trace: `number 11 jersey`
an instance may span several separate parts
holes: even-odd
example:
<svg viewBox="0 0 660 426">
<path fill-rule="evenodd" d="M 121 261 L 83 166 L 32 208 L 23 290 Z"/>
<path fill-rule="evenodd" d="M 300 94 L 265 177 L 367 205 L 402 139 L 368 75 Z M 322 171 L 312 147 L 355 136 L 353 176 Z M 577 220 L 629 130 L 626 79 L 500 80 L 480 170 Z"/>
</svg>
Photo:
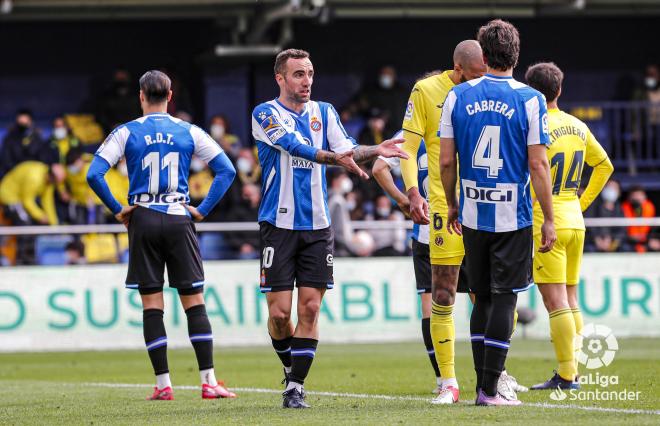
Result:
<svg viewBox="0 0 660 426">
<path fill-rule="evenodd" d="M 488 74 L 483 77 L 455 86 L 448 95 L 444 104 L 439 133 L 440 138 L 453 138 L 459 158 L 460 188 L 459 222 L 470 229 L 492 232 L 508 232 L 532 226 L 532 208 L 527 149 L 528 145 L 549 144 L 546 100 L 541 93 L 510 77 L 499 77 Z"/>
<path fill-rule="evenodd" d="M 182 203 L 189 203 L 188 180 L 191 159 L 193 154 L 208 163 L 223 151 L 208 134 L 198 127 L 164 113 L 156 113 L 146 115 L 116 128 L 106 139 L 95 154 L 113 166 L 125 155 L 128 170 L 129 184 L 128 201 L 130 205 L 138 205 L 167 214 L 178 215 L 190 215 Z"/>
</svg>

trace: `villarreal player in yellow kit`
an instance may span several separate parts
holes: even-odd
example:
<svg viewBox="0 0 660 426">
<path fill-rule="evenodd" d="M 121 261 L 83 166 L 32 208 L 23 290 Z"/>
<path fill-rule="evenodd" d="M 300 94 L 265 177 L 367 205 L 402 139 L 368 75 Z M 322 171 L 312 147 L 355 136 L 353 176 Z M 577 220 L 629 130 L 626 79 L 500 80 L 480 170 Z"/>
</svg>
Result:
<svg viewBox="0 0 660 426">
<path fill-rule="evenodd" d="M 454 68 L 445 72 L 429 74 L 416 83 L 411 93 L 402 125 L 404 142 L 401 148 L 409 154 L 409 159 L 401 161 L 402 173 L 410 203 L 410 216 L 417 224 L 430 224 L 429 246 L 432 269 L 432 308 L 430 326 L 435 354 L 442 378 L 441 390 L 432 402 L 436 404 L 450 404 L 458 401 L 459 389 L 454 370 L 454 352 L 455 330 L 453 316 L 453 308 L 460 266 L 464 255 L 462 238 L 448 233 L 444 226 L 447 215 L 447 206 L 441 181 L 439 161 L 440 155 L 440 142 L 438 132 L 442 107 L 447 94 L 456 84 L 482 76 L 486 70 L 481 49 L 475 40 L 467 40 L 458 44 L 454 53 Z M 418 175 L 417 154 L 422 138 L 425 142 L 427 151 L 430 212 L 428 203 L 420 194 L 418 187 Z"/>
<path fill-rule="evenodd" d="M 553 250 L 545 253 L 536 253 L 533 264 L 534 280 L 538 286 L 550 318 L 550 334 L 559 366 L 554 376 L 547 381 L 531 387 L 532 390 L 556 389 L 574 389 L 580 387 L 576 381 L 577 364 L 574 358 L 574 341 L 576 334 L 580 332 L 583 324 L 576 293 L 584 244 L 585 228 L 582 214 L 601 191 L 613 171 L 613 167 L 606 153 L 583 122 L 557 108 L 557 100 L 561 92 L 563 73 L 554 63 L 540 63 L 529 68 L 526 74 L 527 83 L 545 95 L 548 102 L 548 124 L 550 139 L 547 154 L 550 163 L 553 188 L 553 206 L 557 239 Z M 534 236 L 536 246 L 540 244 L 540 227 L 542 223 L 542 214 L 539 205 L 534 203 Z M 585 163 L 594 168 L 589 182 L 581 197 L 577 195 L 583 169 Z"/>
</svg>

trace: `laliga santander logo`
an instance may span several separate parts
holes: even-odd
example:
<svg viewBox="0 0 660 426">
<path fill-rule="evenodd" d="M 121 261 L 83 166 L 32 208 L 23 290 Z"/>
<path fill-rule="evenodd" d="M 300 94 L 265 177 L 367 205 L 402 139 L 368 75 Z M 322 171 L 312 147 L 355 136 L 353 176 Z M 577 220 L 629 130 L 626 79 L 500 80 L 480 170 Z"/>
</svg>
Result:
<svg viewBox="0 0 660 426">
<path fill-rule="evenodd" d="M 619 349 L 617 340 L 613 334 L 611 329 L 603 325 L 595 325 L 590 323 L 585 326 L 581 332 L 575 338 L 576 357 L 579 363 L 584 365 L 588 369 L 597 369 L 611 364 L 614 359 L 617 350 Z"/>
<path fill-rule="evenodd" d="M 550 398 L 555 401 L 562 401 L 566 399 L 568 395 L 561 388 L 557 387 L 557 389 L 553 390 L 550 394 Z"/>
</svg>

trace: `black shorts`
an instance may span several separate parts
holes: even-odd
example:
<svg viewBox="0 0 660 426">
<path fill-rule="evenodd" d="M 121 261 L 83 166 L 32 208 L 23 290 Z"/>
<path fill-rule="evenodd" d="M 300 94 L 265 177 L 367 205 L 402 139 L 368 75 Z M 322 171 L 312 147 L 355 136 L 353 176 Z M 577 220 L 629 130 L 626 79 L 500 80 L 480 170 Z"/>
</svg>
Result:
<svg viewBox="0 0 660 426">
<path fill-rule="evenodd" d="M 430 249 L 429 244 L 421 243 L 414 239 L 412 239 L 412 244 L 413 260 L 417 292 L 419 294 L 428 293 L 432 293 L 432 268 L 430 262 Z M 457 293 L 468 293 L 469 289 L 467 281 L 467 277 L 465 269 L 465 259 L 460 267 L 457 289 Z"/>
<path fill-rule="evenodd" d="M 412 239 L 412 245 L 413 261 L 416 284 L 417 292 L 418 294 L 427 293 L 431 293 L 432 289 L 432 276 L 430 260 L 430 253 L 429 244 L 421 243 L 414 239 Z"/>
<path fill-rule="evenodd" d="M 470 291 L 476 294 L 490 294 L 515 293 L 526 290 L 530 287 L 530 273 L 532 261 L 533 240 L 532 235 L 532 226 L 514 231 L 498 233 L 474 230 L 463 226 L 463 239 L 466 253 L 465 264 Z"/>
<path fill-rule="evenodd" d="M 293 290 L 295 284 L 299 287 L 308 287 L 330 289 L 334 286 L 333 272 L 334 244 L 334 236 L 331 228 L 316 230 L 302 231 L 279 228 L 267 222 L 260 222 L 261 273 L 260 288 L 262 293 Z"/>
<path fill-rule="evenodd" d="M 190 217 L 181 215 L 170 215 L 139 206 L 133 211 L 128 228 L 129 242 L 129 261 L 126 282 L 126 288 L 139 289 L 142 294 L 155 293 L 162 290 L 164 283 L 164 269 L 167 265 L 169 286 L 180 290 L 181 294 L 194 294 L 202 291 L 204 283 L 203 267 L 194 223 Z"/>
</svg>

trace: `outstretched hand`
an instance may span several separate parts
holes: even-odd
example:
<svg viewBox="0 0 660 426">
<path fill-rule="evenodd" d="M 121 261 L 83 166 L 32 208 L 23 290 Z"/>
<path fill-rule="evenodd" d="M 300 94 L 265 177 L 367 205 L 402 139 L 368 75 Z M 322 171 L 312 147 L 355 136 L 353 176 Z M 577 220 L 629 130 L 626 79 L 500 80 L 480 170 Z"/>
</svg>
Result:
<svg viewBox="0 0 660 426">
<path fill-rule="evenodd" d="M 408 159 L 409 155 L 398 146 L 406 140 L 402 138 L 397 139 L 392 139 L 386 140 L 380 143 L 377 147 L 378 155 L 387 158 L 391 158 L 395 157 L 404 159 Z"/>
<path fill-rule="evenodd" d="M 336 156 L 336 164 L 344 168 L 348 171 L 357 175 L 361 178 L 365 179 L 369 179 L 369 175 L 360 168 L 354 160 L 354 150 L 349 150 Z"/>
</svg>

